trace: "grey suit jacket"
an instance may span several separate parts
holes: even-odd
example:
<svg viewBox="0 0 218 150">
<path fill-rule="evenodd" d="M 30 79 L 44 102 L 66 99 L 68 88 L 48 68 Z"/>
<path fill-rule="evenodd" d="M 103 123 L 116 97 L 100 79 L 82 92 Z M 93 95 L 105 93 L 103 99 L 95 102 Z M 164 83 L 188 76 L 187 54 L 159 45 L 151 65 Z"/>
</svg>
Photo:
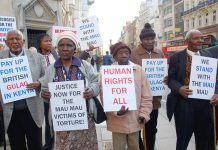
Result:
<svg viewBox="0 0 218 150">
<path fill-rule="evenodd" d="M 45 71 L 44 69 L 45 65 L 45 61 L 43 57 L 40 54 L 31 52 L 31 51 L 25 49 L 24 52 L 28 59 L 29 64 L 32 77 L 33 81 L 37 81 L 37 80 L 41 82 L 41 80 L 40 78 L 44 76 Z M 41 127 L 43 122 L 44 116 L 44 108 L 43 101 L 40 97 L 39 99 L 39 94 L 40 90 L 36 90 L 36 92 L 37 96 L 29 98 L 26 99 L 27 106 L 33 119 L 38 127 Z M 13 102 L 5 104 L 3 104 L 2 98 L 0 95 L 0 100 L 2 105 L 4 118 L 5 129 L 6 133 L 12 116 L 13 108 Z M 9 58 L 9 49 L 3 51 L 1 51 L 0 54 L 0 59 Z"/>
</svg>

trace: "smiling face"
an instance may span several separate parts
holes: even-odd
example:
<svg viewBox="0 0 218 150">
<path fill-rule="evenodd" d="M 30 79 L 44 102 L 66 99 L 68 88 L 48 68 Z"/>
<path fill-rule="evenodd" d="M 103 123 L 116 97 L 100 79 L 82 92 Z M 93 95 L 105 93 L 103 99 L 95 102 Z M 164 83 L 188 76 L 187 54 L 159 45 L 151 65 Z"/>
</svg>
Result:
<svg viewBox="0 0 218 150">
<path fill-rule="evenodd" d="M 128 65 L 128 64 L 130 57 L 130 53 L 129 49 L 125 48 L 121 48 L 121 50 L 120 48 L 114 57 L 116 61 L 117 61 L 119 65 Z"/>
<path fill-rule="evenodd" d="M 65 38 L 64 38 L 60 40 L 58 44 L 58 51 L 60 58 L 64 60 L 68 60 L 71 59 L 74 54 L 75 50 L 76 50 L 76 46 L 74 42 L 69 39 Z"/>
<path fill-rule="evenodd" d="M 199 32 L 192 32 L 191 34 L 190 32 L 190 37 L 186 40 L 188 45 L 188 49 L 194 52 L 197 52 L 202 49 L 203 39 L 203 34 Z"/>
<path fill-rule="evenodd" d="M 25 41 L 22 36 L 23 35 L 18 34 L 20 33 L 14 32 L 9 32 L 7 36 L 7 38 L 5 42 L 7 46 L 8 46 L 12 53 L 17 54 L 19 54 L 23 46 Z"/>
</svg>

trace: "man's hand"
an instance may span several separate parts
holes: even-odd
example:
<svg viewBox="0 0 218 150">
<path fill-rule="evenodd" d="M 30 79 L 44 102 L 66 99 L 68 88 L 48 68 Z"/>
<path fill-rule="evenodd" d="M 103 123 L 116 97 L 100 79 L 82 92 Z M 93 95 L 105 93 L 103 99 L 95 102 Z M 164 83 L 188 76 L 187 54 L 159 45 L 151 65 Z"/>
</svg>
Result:
<svg viewBox="0 0 218 150">
<path fill-rule="evenodd" d="M 169 79 L 168 81 L 168 76 L 165 76 L 163 80 L 163 83 L 166 85 L 168 85 Z"/>
<path fill-rule="evenodd" d="M 128 108 L 125 109 L 125 108 L 124 104 L 119 111 L 117 113 L 118 117 L 119 116 L 125 115 L 128 111 Z"/>
<path fill-rule="evenodd" d="M 138 119 L 138 122 L 141 124 L 145 124 L 146 123 L 146 119 L 144 117 L 140 116 Z"/>
<path fill-rule="evenodd" d="M 37 89 L 41 87 L 41 83 L 38 81 L 31 83 L 26 86 L 26 88 L 31 90 L 32 89 Z"/>
<path fill-rule="evenodd" d="M 51 94 L 48 89 L 43 89 L 41 92 L 41 96 L 45 101 L 49 102 L 51 97 Z"/>
<path fill-rule="evenodd" d="M 91 88 L 86 88 L 84 92 L 83 91 L 83 96 L 84 98 L 89 100 L 90 99 L 93 97 L 93 92 Z"/>
<path fill-rule="evenodd" d="M 216 106 L 217 106 L 218 102 L 218 94 L 214 94 L 210 101 L 211 105 Z"/>
<path fill-rule="evenodd" d="M 184 97 L 188 97 L 188 95 L 192 95 L 192 90 L 190 90 L 188 86 L 182 86 L 181 88 L 180 86 L 179 93 L 180 95 Z"/>
</svg>

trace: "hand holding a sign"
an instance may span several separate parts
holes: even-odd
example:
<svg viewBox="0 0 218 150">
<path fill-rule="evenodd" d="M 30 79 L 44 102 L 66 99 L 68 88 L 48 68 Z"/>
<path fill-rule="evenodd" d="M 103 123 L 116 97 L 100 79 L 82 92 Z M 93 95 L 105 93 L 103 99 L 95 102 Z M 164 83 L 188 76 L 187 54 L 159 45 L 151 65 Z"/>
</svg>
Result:
<svg viewBox="0 0 218 150">
<path fill-rule="evenodd" d="M 29 83 L 26 87 L 26 88 L 31 89 L 36 89 L 40 88 L 41 84 L 39 81 L 35 81 L 37 82 Z"/>
<path fill-rule="evenodd" d="M 124 115 L 129 111 L 128 108 L 125 108 L 124 104 L 119 111 L 117 113 L 118 116 L 120 116 Z"/>
<path fill-rule="evenodd" d="M 91 44 L 88 44 L 89 48 L 86 50 L 87 52 L 92 51 L 96 48 Z"/>
<path fill-rule="evenodd" d="M 49 102 L 51 97 L 51 94 L 48 89 L 43 89 L 41 92 L 41 96 L 45 101 Z"/>
<path fill-rule="evenodd" d="M 184 97 L 188 97 L 188 95 L 192 95 L 192 90 L 190 90 L 188 86 L 182 86 L 181 88 L 180 86 L 179 93 L 180 95 Z"/>
<path fill-rule="evenodd" d="M 85 88 L 85 91 L 83 92 L 83 96 L 84 98 L 89 100 L 90 99 L 93 97 L 93 90 L 90 88 L 89 87 Z"/>
<path fill-rule="evenodd" d="M 216 106 L 218 103 L 218 94 L 214 94 L 210 101 L 211 105 Z"/>
</svg>

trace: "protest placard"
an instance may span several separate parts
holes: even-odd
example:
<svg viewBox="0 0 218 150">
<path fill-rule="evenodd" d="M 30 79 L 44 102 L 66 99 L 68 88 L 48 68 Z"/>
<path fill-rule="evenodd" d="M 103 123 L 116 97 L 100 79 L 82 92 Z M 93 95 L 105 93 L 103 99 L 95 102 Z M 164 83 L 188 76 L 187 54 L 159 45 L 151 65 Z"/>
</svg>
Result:
<svg viewBox="0 0 218 150">
<path fill-rule="evenodd" d="M 103 42 L 100 34 L 98 22 L 98 18 L 95 16 L 90 16 L 92 17 L 85 18 L 81 20 L 77 19 L 76 21 L 75 19 L 75 26 L 78 30 L 78 34 L 80 41 L 81 50 L 85 50 L 88 49 L 90 44 L 94 46 L 95 47 L 99 47 L 103 45 Z"/>
<path fill-rule="evenodd" d="M 217 67 L 217 59 L 199 56 L 195 56 L 195 54 L 192 58 L 191 72 L 190 76 L 189 89 L 193 90 L 193 91 L 192 95 L 187 96 L 190 98 L 194 98 L 201 99 L 210 100 L 214 94 L 215 90 L 216 81 Z"/>
<path fill-rule="evenodd" d="M 16 21 L 15 17 L 4 16 L 0 16 L 0 44 L 5 44 L 6 35 L 8 31 L 16 29 Z"/>
<path fill-rule="evenodd" d="M 3 102 L 6 103 L 7 103 L 23 99 L 31 97 L 36 96 L 36 94 L 35 90 L 28 90 L 26 87 L 26 85 L 33 82 L 29 66 L 28 60 L 26 56 L 20 56 L 22 57 L 17 57 L 4 59 L 0 59 L 0 85 L 2 96 Z"/>
<path fill-rule="evenodd" d="M 162 96 L 165 92 L 166 87 L 165 86 L 163 82 L 164 77 L 167 76 L 167 59 L 143 59 L 142 62 L 142 67 L 145 72 L 147 78 L 150 84 L 150 87 L 152 91 L 152 95 L 155 96 Z"/>
<path fill-rule="evenodd" d="M 136 105 L 136 101 L 135 86 L 133 72 L 133 66 L 131 65 L 120 65 L 114 66 L 116 65 L 112 66 L 102 66 L 102 77 L 103 97 L 103 102 L 104 110 L 105 112 L 116 111 L 120 110 L 121 106 L 123 106 L 123 105 L 130 110 L 135 110 L 137 109 Z"/>
<path fill-rule="evenodd" d="M 76 81 L 56 82 L 49 83 L 49 90 L 51 93 L 51 100 L 50 100 L 52 116 L 53 121 L 54 131 L 62 131 L 79 130 L 88 129 L 87 113 L 86 108 L 86 101 L 83 97 L 84 87 L 84 81 L 82 80 L 78 80 Z"/>
<path fill-rule="evenodd" d="M 77 34 L 77 29 L 75 28 L 70 27 L 58 26 L 53 26 L 52 29 L 52 44 L 53 46 L 57 46 L 56 43 L 58 34 L 60 34 L 62 32 L 67 31 L 71 31 L 75 34 Z"/>
</svg>

